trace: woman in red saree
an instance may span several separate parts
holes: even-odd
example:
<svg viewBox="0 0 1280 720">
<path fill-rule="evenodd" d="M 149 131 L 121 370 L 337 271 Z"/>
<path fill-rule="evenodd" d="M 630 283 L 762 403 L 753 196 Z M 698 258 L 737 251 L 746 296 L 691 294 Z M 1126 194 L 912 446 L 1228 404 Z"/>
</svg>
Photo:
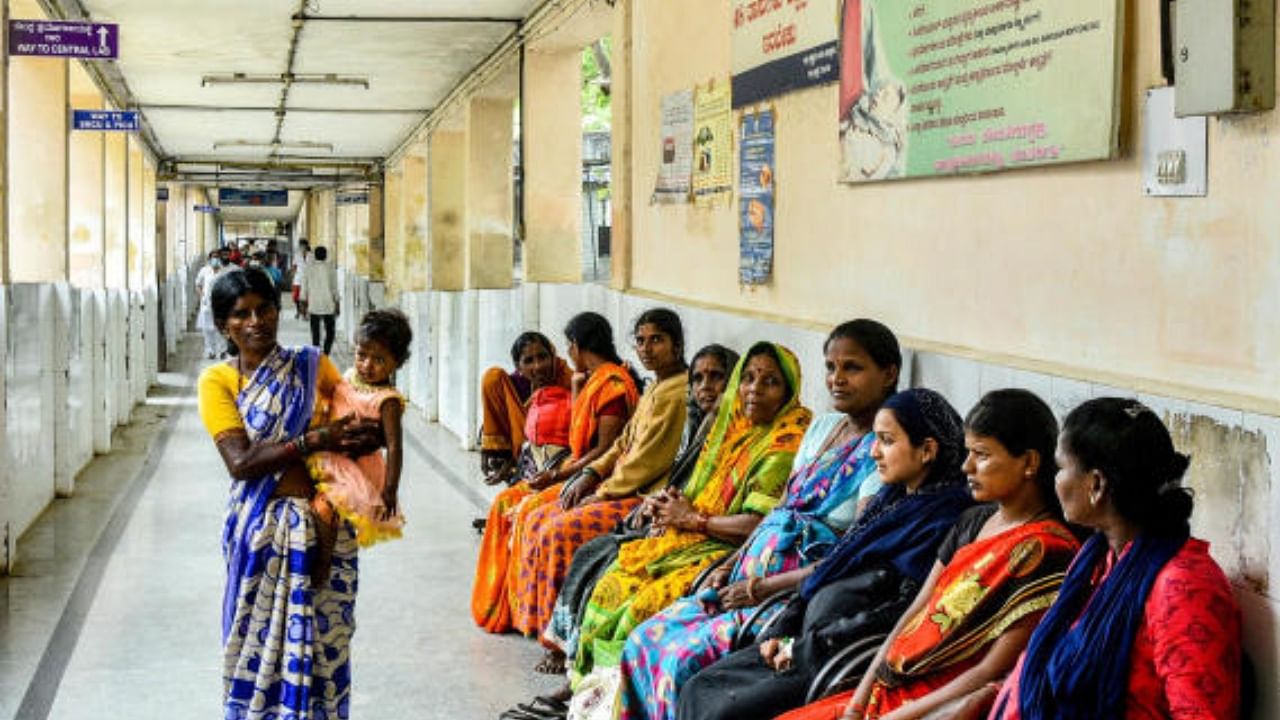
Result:
<svg viewBox="0 0 1280 720">
<path fill-rule="evenodd" d="M 554 346 L 548 338 L 539 332 L 526 332 L 518 336 L 510 349 L 515 371 L 510 373 L 499 367 L 491 367 L 483 374 L 481 383 L 482 423 L 481 448 L 481 467 L 486 483 L 492 485 L 507 479 L 516 469 L 516 460 L 527 437 L 526 420 L 535 394 L 542 388 L 562 388 L 565 395 L 569 393 L 572 372 L 565 361 L 557 355 Z"/>
<path fill-rule="evenodd" d="M 999 390 L 984 396 L 965 421 L 965 442 L 968 454 L 964 467 L 975 499 L 985 503 L 964 513 L 942 545 L 935 567 L 916 599 L 888 637 L 856 691 L 833 696 L 782 716 L 786 720 L 869 719 L 904 720 L 923 718 L 950 703 L 961 700 L 1009 671 L 1042 614 L 1053 602 L 1079 543 L 1063 522 L 1053 483 L 1056 468 L 1051 457 L 1058 427 L 1050 409 L 1036 396 L 1023 390 Z M 898 442 L 907 433 L 893 411 L 883 410 L 876 418 L 877 446 L 873 453 L 913 452 L 910 443 Z M 1039 442 L 1015 440 L 1033 432 Z M 1010 452 L 1010 447 L 1026 447 L 1022 453 Z"/>
</svg>

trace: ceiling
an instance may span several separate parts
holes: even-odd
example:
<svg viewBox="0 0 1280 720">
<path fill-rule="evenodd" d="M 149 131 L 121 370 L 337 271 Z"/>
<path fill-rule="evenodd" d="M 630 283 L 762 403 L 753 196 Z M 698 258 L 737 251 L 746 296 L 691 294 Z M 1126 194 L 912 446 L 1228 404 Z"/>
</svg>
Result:
<svg viewBox="0 0 1280 720">
<path fill-rule="evenodd" d="M 186 0 L 79 0 L 93 20 L 120 24 L 120 56 L 117 66 L 154 135 L 165 170 L 177 178 L 207 184 L 298 189 L 362 177 L 399 146 L 446 94 L 514 31 L 539 0 L 221 0 L 197 3 Z M 239 73 L 271 82 L 201 82 L 208 76 L 234 76 Z M 351 78 L 360 84 L 310 83 L 308 77 L 333 75 Z"/>
</svg>

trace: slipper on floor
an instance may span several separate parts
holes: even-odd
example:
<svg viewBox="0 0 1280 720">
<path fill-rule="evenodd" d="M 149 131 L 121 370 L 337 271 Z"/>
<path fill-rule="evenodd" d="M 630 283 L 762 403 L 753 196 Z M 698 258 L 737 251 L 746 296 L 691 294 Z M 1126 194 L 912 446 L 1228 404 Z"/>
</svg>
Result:
<svg viewBox="0 0 1280 720">
<path fill-rule="evenodd" d="M 511 708 L 504 712 L 499 716 L 499 720 L 547 720 L 539 715 L 533 714 L 517 708 Z"/>
<path fill-rule="evenodd" d="M 569 708 L 567 703 L 551 696 L 536 696 L 532 702 L 527 704 L 517 704 L 516 708 L 532 713 L 539 714 L 551 713 L 561 717 L 567 716 Z"/>
</svg>

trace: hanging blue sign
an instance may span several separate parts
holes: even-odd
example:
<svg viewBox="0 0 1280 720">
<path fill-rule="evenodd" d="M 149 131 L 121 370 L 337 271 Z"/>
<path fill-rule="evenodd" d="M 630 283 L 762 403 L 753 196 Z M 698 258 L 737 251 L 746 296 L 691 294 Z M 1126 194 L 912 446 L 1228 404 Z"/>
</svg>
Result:
<svg viewBox="0 0 1280 720">
<path fill-rule="evenodd" d="M 255 190 L 231 188 L 220 188 L 218 195 L 219 205 L 224 206 L 275 207 L 288 207 L 288 190 Z"/>
<path fill-rule="evenodd" d="M 118 24 L 75 21 L 62 21 L 11 19 L 9 23 L 8 49 L 11 56 L 67 57 L 87 59 L 117 59 L 119 41 Z"/>
<path fill-rule="evenodd" d="M 207 205 L 195 205 L 193 208 L 195 212 L 202 213 L 217 213 L 221 210 L 217 206 Z"/>
<path fill-rule="evenodd" d="M 140 130 L 140 119 L 138 111 L 77 110 L 73 110 L 72 125 L 74 130 L 97 131 L 115 131 L 134 132 Z"/>
<path fill-rule="evenodd" d="M 336 205 L 365 205 L 369 204 L 369 193 L 367 192 L 340 192 L 335 195 Z"/>
<path fill-rule="evenodd" d="M 161 202 L 169 200 L 169 188 L 165 187 L 158 187 L 157 190 L 157 195 L 156 199 Z"/>
</svg>

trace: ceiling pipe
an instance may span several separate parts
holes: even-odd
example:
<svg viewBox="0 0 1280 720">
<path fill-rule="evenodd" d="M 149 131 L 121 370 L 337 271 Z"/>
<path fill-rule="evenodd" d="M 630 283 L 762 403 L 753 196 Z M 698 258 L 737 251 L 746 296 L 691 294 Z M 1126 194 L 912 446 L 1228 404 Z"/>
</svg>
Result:
<svg viewBox="0 0 1280 720">
<path fill-rule="evenodd" d="M 288 107 L 286 112 L 293 113 L 341 114 L 420 115 L 430 112 L 430 108 L 415 109 L 411 108 L 347 108 L 325 107 Z M 187 104 L 143 104 L 137 107 L 146 110 L 169 111 L 206 112 L 278 112 L 279 108 L 275 106 L 222 106 Z"/>
<path fill-rule="evenodd" d="M 522 18 L 499 17 L 489 16 L 478 17 L 456 16 L 328 16 L 307 14 L 303 12 L 293 16 L 293 20 L 331 22 L 356 23 L 410 23 L 429 24 L 433 23 L 448 24 L 501 24 L 518 25 L 522 22 Z"/>
</svg>

